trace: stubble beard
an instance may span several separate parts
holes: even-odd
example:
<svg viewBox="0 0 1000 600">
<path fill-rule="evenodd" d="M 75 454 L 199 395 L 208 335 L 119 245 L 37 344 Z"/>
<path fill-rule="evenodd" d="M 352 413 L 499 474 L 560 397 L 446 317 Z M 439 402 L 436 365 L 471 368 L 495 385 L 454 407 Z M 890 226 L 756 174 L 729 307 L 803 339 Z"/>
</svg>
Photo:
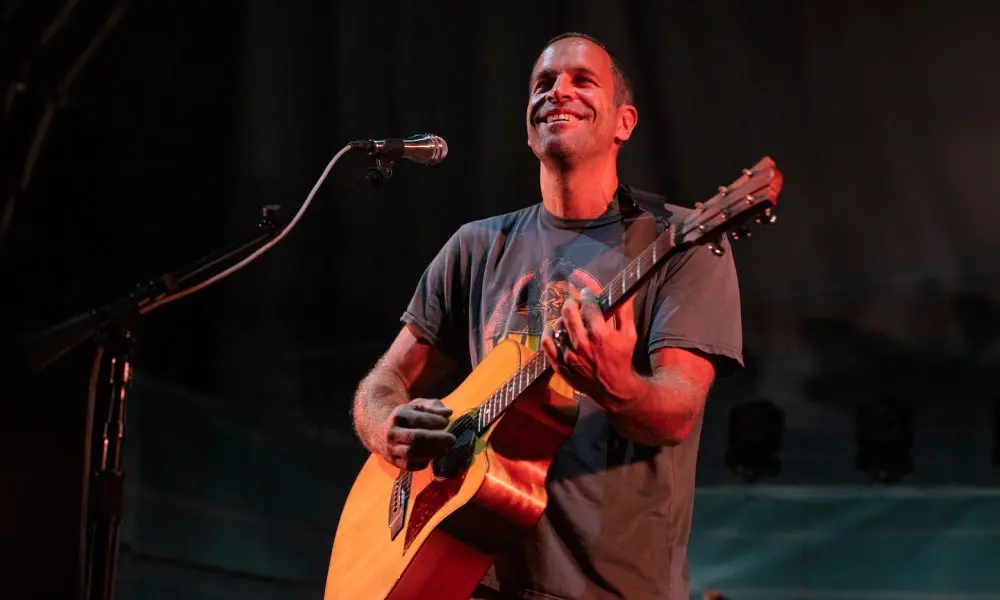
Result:
<svg viewBox="0 0 1000 600">
<path fill-rule="evenodd" d="M 587 140 L 578 135 L 550 135 L 540 135 L 538 141 L 539 150 L 537 154 L 539 159 L 550 164 L 560 170 L 567 170 L 575 165 L 585 161 L 587 152 Z"/>
</svg>

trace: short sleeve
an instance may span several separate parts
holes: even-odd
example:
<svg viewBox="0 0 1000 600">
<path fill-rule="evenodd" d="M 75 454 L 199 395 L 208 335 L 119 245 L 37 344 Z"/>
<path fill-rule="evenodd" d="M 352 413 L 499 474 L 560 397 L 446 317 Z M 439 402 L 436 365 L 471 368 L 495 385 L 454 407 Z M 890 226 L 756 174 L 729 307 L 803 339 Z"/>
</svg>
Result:
<svg viewBox="0 0 1000 600">
<path fill-rule="evenodd" d="M 463 253 L 462 228 L 453 234 L 426 268 L 400 321 L 412 328 L 418 336 L 460 364 L 468 362 L 467 340 L 468 282 L 467 272 L 469 263 Z"/>
<path fill-rule="evenodd" d="M 728 239 L 723 237 L 720 247 L 726 252 L 721 256 L 716 256 L 707 245 L 696 246 L 670 260 L 657 280 L 658 287 L 654 296 L 648 347 L 650 353 L 663 347 L 678 347 L 697 351 L 712 360 L 720 377 L 743 367 L 740 295 L 735 265 Z"/>
</svg>

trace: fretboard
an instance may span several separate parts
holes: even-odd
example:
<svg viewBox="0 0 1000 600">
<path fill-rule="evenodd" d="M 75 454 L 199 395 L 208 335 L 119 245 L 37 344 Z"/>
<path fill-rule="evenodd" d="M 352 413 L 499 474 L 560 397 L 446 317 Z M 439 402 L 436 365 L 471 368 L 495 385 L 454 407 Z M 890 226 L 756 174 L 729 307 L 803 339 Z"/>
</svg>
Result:
<svg viewBox="0 0 1000 600">
<path fill-rule="evenodd" d="M 673 252 L 676 246 L 675 241 L 676 228 L 672 223 L 668 230 L 662 234 L 614 277 L 598 296 L 598 302 L 602 312 L 605 316 L 630 296 L 653 272 L 656 267 Z"/>
<path fill-rule="evenodd" d="M 661 235 L 635 258 L 604 287 L 598 296 L 598 303 L 603 315 L 607 316 L 610 312 L 630 296 L 675 249 L 675 226 L 671 225 L 669 229 Z M 477 434 L 482 435 L 490 426 L 513 402 L 523 391 L 540 377 L 548 372 L 550 366 L 544 353 L 540 349 L 523 365 L 480 406 L 477 423 Z"/>
</svg>

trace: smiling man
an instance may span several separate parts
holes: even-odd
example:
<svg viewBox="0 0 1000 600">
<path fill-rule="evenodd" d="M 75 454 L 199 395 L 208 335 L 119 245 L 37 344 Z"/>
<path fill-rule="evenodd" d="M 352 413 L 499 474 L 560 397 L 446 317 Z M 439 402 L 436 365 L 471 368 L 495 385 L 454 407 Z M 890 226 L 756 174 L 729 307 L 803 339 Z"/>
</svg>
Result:
<svg viewBox="0 0 1000 600">
<path fill-rule="evenodd" d="M 513 337 L 530 348 L 545 352 L 554 369 L 578 391 L 580 419 L 552 464 L 547 482 L 550 502 L 536 528 L 494 564 L 474 598 L 679 600 L 689 598 L 687 553 L 703 407 L 714 379 L 742 364 L 741 318 L 736 270 L 729 251 L 719 258 L 706 248 L 693 248 L 674 256 L 607 321 L 590 300 L 670 223 L 682 220 L 690 212 L 618 181 L 617 156 L 639 121 L 629 82 L 617 60 L 595 39 L 576 32 L 550 39 L 532 69 L 526 118 L 528 144 L 539 161 L 540 201 L 520 210 L 466 224 L 455 233 L 427 267 L 404 314 L 397 339 L 359 387 L 354 406 L 355 426 L 364 445 L 400 468 L 421 469 L 455 441 L 445 430 L 449 410 L 437 400 L 420 397 L 434 381 L 455 366 L 473 367 L 501 340 Z"/>
</svg>

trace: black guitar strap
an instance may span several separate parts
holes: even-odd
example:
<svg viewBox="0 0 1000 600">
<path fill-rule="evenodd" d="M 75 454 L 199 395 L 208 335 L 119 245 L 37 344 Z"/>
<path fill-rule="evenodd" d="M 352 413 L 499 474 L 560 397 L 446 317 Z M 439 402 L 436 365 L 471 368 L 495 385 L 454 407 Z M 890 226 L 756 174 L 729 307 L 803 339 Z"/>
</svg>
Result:
<svg viewBox="0 0 1000 600">
<path fill-rule="evenodd" d="M 624 228 L 623 250 L 628 261 L 632 260 L 652 244 L 667 227 L 666 217 L 660 217 L 639 205 L 631 189 L 626 185 L 620 183 L 616 196 Z M 633 301 L 635 323 L 638 333 L 637 346 L 644 347 L 648 342 L 648 331 L 641 330 L 641 322 L 649 323 L 651 318 L 651 309 L 647 301 L 647 291 L 651 283 L 657 280 L 655 274 L 634 292 Z M 608 467 L 619 466 L 631 461 L 635 450 L 634 446 L 616 432 L 609 424 L 608 432 L 607 453 Z M 641 372 L 647 372 L 649 368 L 648 358 L 645 352 L 637 352 L 635 368 Z"/>
<path fill-rule="evenodd" d="M 635 196 L 631 188 L 624 184 L 620 184 L 616 193 L 616 197 L 624 228 L 623 250 L 628 261 L 633 260 L 654 242 L 659 235 L 665 231 L 667 226 L 666 219 L 660 217 L 645 209 L 636 201 Z M 634 294 L 634 305 L 637 327 L 639 326 L 640 318 L 645 312 L 646 304 L 645 291 L 648 287 L 648 283 L 641 286 Z"/>
</svg>

